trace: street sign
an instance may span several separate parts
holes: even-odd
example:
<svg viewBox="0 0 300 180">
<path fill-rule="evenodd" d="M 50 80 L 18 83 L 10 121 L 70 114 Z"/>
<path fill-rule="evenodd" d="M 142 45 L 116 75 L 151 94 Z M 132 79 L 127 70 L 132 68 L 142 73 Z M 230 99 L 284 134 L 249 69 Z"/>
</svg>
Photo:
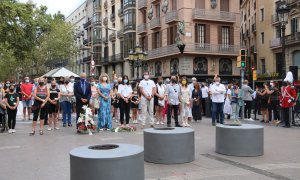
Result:
<svg viewBox="0 0 300 180">
<path fill-rule="evenodd" d="M 257 74 L 256 70 L 253 70 L 253 80 L 256 81 L 257 79 Z"/>
</svg>

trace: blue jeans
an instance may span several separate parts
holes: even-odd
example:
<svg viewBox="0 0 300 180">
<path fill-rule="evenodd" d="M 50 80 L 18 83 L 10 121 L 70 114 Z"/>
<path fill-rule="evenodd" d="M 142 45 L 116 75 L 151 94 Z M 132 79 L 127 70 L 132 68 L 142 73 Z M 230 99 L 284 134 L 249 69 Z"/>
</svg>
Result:
<svg viewBox="0 0 300 180">
<path fill-rule="evenodd" d="M 61 105 L 63 112 L 63 124 L 66 124 L 68 120 L 68 124 L 71 124 L 71 107 L 72 107 L 70 102 L 66 101 L 62 101 L 61 104 Z"/>
<path fill-rule="evenodd" d="M 224 107 L 224 103 L 222 102 L 223 103 L 218 103 L 212 102 L 212 122 L 215 123 L 216 119 L 216 117 L 219 117 L 220 119 L 220 123 L 223 124 L 224 122 L 224 115 L 223 111 Z"/>
<path fill-rule="evenodd" d="M 232 119 L 234 120 L 238 120 L 239 115 L 240 107 L 239 103 L 232 103 Z"/>
</svg>

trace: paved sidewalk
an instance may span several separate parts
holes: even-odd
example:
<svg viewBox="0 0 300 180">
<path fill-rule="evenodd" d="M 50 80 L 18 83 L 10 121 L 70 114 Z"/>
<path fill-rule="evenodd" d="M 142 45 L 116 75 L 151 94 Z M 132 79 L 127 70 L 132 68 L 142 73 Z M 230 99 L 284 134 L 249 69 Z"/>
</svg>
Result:
<svg viewBox="0 0 300 180">
<path fill-rule="evenodd" d="M 265 155 L 258 157 L 235 157 L 219 155 L 214 152 L 215 144 L 215 127 L 211 126 L 211 120 L 205 117 L 202 122 L 196 123 L 192 123 L 192 128 L 195 129 L 196 155 L 196 160 L 192 163 L 172 165 L 162 165 L 149 163 L 145 163 L 146 180 L 198 180 L 202 179 L 217 180 L 221 179 L 246 180 L 260 179 L 264 180 L 275 179 L 300 179 L 300 158 L 299 154 L 300 144 L 300 128 L 296 127 L 288 129 L 273 126 L 269 124 L 263 124 L 265 127 Z M 74 126 L 71 128 L 62 128 L 59 130 L 50 132 L 46 131 L 44 136 L 36 135 L 32 137 L 28 136 L 28 132 L 30 132 L 31 121 L 23 121 L 18 118 L 16 128 L 17 134 L 0 133 L 0 152 L 1 156 L 0 173 L 0 180 L 22 180 L 26 179 L 41 180 L 70 180 L 69 157 L 69 153 L 73 148 L 84 145 L 107 143 L 130 143 L 139 145 L 143 145 L 143 132 L 139 128 L 137 132 L 127 133 L 101 132 L 92 136 L 75 134 Z M 253 123 L 262 124 L 257 121 L 253 122 L 248 121 L 244 123 Z M 112 171 L 117 171 L 117 169 L 112 169 Z"/>
</svg>

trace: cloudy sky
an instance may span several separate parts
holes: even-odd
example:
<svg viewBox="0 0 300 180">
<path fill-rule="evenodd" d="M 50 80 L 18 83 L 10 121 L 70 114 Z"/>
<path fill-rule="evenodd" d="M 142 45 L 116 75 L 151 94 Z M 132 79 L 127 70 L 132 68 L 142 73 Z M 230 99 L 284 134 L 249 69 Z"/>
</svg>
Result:
<svg viewBox="0 0 300 180">
<path fill-rule="evenodd" d="M 38 5 L 38 6 L 43 5 L 44 5 L 48 7 L 48 13 L 54 14 L 55 13 L 59 11 L 61 11 L 66 17 L 74 10 L 86 0 L 30 0 L 32 1 Z M 21 2 L 26 2 L 29 0 L 18 0 Z"/>
</svg>

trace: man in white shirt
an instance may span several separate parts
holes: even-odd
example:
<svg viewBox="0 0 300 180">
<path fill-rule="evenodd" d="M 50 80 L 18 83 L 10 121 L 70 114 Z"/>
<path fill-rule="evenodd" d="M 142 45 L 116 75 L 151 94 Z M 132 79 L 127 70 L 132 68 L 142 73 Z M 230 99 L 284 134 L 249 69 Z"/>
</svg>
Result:
<svg viewBox="0 0 300 180">
<path fill-rule="evenodd" d="M 224 108 L 224 100 L 226 89 L 224 85 L 220 83 L 220 77 L 216 77 L 218 78 L 215 78 L 215 83 L 211 85 L 211 90 L 212 108 L 212 125 L 215 126 L 215 123 L 217 114 L 219 114 L 220 119 L 220 123 L 223 124 L 224 122 L 224 114 L 223 110 Z"/>
<path fill-rule="evenodd" d="M 206 106 L 205 108 L 205 102 L 207 101 L 209 92 L 208 88 L 205 83 L 202 83 L 201 87 L 202 95 L 202 99 L 201 103 L 202 101 L 202 106 L 203 114 L 205 117 L 205 113 L 206 109 L 205 110 Z"/>
<path fill-rule="evenodd" d="M 146 117 L 147 113 L 150 119 L 150 123 L 151 127 L 155 127 L 153 126 L 154 122 L 154 116 L 153 112 L 154 104 L 154 98 L 153 98 L 156 91 L 156 86 L 154 82 L 154 81 L 149 79 L 149 73 L 150 72 L 146 71 L 144 73 L 144 78 L 139 84 L 140 91 L 141 95 L 141 100 L 142 112 L 140 116 L 140 119 L 142 123 L 143 128 L 146 122 Z M 147 111 L 148 109 L 148 113 Z"/>
</svg>

